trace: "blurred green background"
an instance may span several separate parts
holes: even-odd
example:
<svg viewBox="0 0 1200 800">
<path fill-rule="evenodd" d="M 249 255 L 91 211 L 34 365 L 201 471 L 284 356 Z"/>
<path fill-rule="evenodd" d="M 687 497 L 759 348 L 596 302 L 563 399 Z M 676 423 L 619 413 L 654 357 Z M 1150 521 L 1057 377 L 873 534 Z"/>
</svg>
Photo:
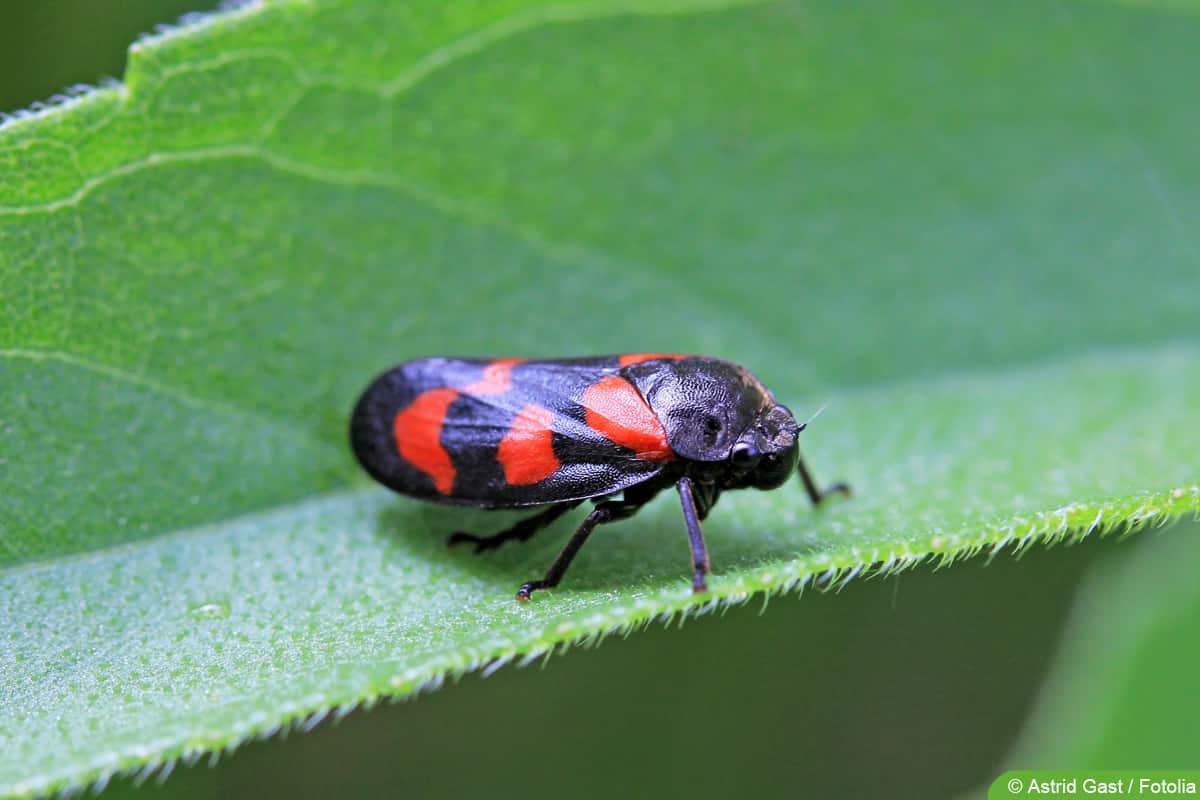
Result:
<svg viewBox="0 0 1200 800">
<path fill-rule="evenodd" d="M 518 796 L 567 793 L 605 798 L 620 794 L 681 796 L 954 797 L 977 790 L 997 774 L 1031 712 L 1061 642 L 1080 582 L 1089 574 L 1118 571 L 1130 552 L 1164 547 L 1158 532 L 1127 541 L 1089 542 L 1073 549 L 1033 550 L 1018 563 L 1005 555 L 988 566 L 978 559 L 937 573 L 926 567 L 897 577 L 856 581 L 840 592 L 774 599 L 761 615 L 762 601 L 668 631 L 659 626 L 592 651 L 581 649 L 551 660 L 545 668 L 505 669 L 490 678 L 466 677 L 461 684 L 407 703 L 354 713 L 336 725 L 326 722 L 312 732 L 251 744 L 218 766 L 177 767 L 165 785 L 114 780 L 107 795 L 148 794 L 198 798 L 247 794 L 291 797 L 401 793 L 426 797 Z M 55 0 L 0 5 L 0 110 L 17 110 L 72 85 L 121 75 L 127 46 L 139 34 L 197 7 L 181 0 Z M 1195 665 L 1195 638 L 1168 642 L 1176 664 Z M 1156 731 L 1157 736 L 1195 742 L 1193 729 Z M 1134 740 L 1142 738 L 1136 716 L 1126 722 Z M 1197 766 L 1142 762 L 1109 766 Z M 1133 645 L 1114 638 L 1111 653 Z M 1138 699 L 1125 699 L 1125 709 L 1138 707 Z M 1194 525 L 1178 537 L 1199 534 Z"/>
<path fill-rule="evenodd" d="M 95 85 L 105 78 L 119 78 L 123 72 L 127 47 L 140 35 L 153 30 L 155 25 L 175 23 L 182 14 L 209 9 L 213 4 L 182 0 L 48 0 L 44 2 L 0 2 L 0 111 L 13 111 L 47 99 L 75 84 Z"/>
</svg>

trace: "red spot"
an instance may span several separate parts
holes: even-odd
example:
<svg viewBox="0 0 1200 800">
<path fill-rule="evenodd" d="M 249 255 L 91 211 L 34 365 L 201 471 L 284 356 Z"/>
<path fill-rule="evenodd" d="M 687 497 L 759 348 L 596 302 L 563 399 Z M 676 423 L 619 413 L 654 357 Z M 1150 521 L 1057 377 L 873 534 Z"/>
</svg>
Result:
<svg viewBox="0 0 1200 800">
<path fill-rule="evenodd" d="M 677 360 L 687 357 L 683 355 L 658 353 L 643 353 L 639 354 L 625 354 L 619 356 L 619 366 L 624 367 L 650 360 L 659 359 L 666 359 Z"/>
<path fill-rule="evenodd" d="M 440 442 L 440 437 L 449 407 L 459 395 L 458 391 L 448 388 L 439 388 L 422 393 L 404 410 L 397 414 L 394 420 L 394 434 L 400 455 L 415 467 L 432 479 L 437 491 L 445 495 L 450 494 L 457 473 L 447 452 Z"/>
<path fill-rule="evenodd" d="M 532 403 L 523 407 L 516 417 L 511 427 L 499 444 L 497 458 L 504 470 L 507 482 L 512 485 L 527 485 L 537 483 L 547 478 L 560 468 L 560 462 L 553 449 L 552 442 L 553 433 L 552 426 L 554 414 L 548 409 Z"/>
<path fill-rule="evenodd" d="M 666 434 L 661 423 L 633 384 L 621 377 L 611 375 L 586 388 L 582 398 L 587 424 L 613 442 L 634 451 L 640 459 L 652 461 L 666 461 L 675 459 L 675 454 L 669 447 Z"/>
<path fill-rule="evenodd" d="M 512 387 L 512 369 L 514 365 L 520 363 L 523 359 L 499 359 L 488 364 L 484 369 L 482 377 L 478 380 L 465 387 L 464 391 L 471 394 L 478 395 L 499 394 L 509 391 Z"/>
</svg>

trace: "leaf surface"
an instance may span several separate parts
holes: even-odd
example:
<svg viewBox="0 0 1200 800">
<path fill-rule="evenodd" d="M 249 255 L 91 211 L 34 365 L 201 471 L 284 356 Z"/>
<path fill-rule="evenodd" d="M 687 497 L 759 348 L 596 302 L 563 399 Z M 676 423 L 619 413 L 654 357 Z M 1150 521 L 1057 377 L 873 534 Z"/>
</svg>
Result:
<svg viewBox="0 0 1200 800">
<path fill-rule="evenodd" d="M 236 743 L 298 719 L 435 684 L 447 673 L 532 654 L 709 602 L 689 595 L 680 515 L 669 498 L 594 540 L 560 589 L 521 607 L 511 593 L 547 566 L 571 521 L 525 546 L 482 557 L 445 549 L 443 536 L 461 526 L 486 531 L 511 519 L 425 507 L 371 487 L 347 453 L 344 430 L 349 406 L 372 375 L 400 359 L 431 354 L 550 356 L 629 351 L 706 352 L 746 363 L 803 419 L 826 406 L 804 435 L 805 454 L 821 480 L 848 479 L 856 497 L 813 514 L 797 489 L 726 496 L 705 525 L 715 569 L 712 599 L 732 600 L 807 583 L 834 585 L 864 570 L 1163 521 L 1197 509 L 1200 253 L 1188 222 L 1200 213 L 1200 163 L 1192 157 L 1200 113 L 1174 78 L 1197 73 L 1196 19 L 1153 8 L 1025 2 L 979 11 L 915 2 L 845 12 L 838 4 L 574 3 L 398 4 L 366 1 L 251 5 L 135 47 L 125 84 L 0 129 L 0 465 L 0 794 L 36 794 Z"/>
</svg>

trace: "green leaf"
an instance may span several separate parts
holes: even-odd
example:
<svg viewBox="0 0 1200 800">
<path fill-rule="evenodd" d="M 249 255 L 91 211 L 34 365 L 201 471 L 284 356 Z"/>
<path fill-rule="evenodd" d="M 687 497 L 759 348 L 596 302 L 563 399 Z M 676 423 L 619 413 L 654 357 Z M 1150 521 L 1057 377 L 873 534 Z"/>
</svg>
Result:
<svg viewBox="0 0 1200 800">
<path fill-rule="evenodd" d="M 1036 694 L 1080 577 L 1099 555 L 1116 556 L 1146 539 L 1128 541 L 1093 540 L 1072 548 L 1036 549 L 1020 559 L 969 560 L 945 570 L 913 570 L 883 579 L 851 582 L 843 591 L 773 598 L 766 614 L 758 601 L 668 625 L 653 625 L 636 635 L 573 651 L 526 669 L 502 669 L 484 678 L 474 674 L 419 702 L 391 703 L 317 727 L 310 733 L 250 743 L 212 769 L 206 757 L 193 767 L 177 766 L 160 788 L 156 778 L 115 780 L 104 793 L 105 800 L 206 800 L 219 797 L 374 796 L 391 792 L 442 798 L 514 796 L 537 774 L 537 783 L 586 800 L 622 796 L 634 785 L 640 797 L 711 798 L 777 796 L 781 786 L 803 786 L 805 796 L 836 798 L 903 796 L 950 798 L 994 775 Z M 864 751 L 872 754 L 869 767 L 860 765 Z"/>
<path fill-rule="evenodd" d="M 1200 212 L 1200 163 L 1193 158 L 1200 109 L 1173 80 L 1197 72 L 1196 19 L 1153 8 L 1025 2 L 979 11 L 917 2 L 847 14 L 838 4 L 582 3 L 399 4 L 364 1 L 252 5 L 135 47 L 124 85 L 0 128 L 0 458 L 6 485 L 0 496 L 0 794 L 38 794 L 226 746 L 300 720 L 438 684 L 445 674 L 528 656 L 670 614 L 803 585 L 836 585 L 876 563 L 891 567 L 1167 520 L 1200 509 L 1195 463 L 1200 365 L 1194 317 L 1200 253 L 1187 222 Z M 668 499 L 595 538 L 561 588 L 521 607 L 511 593 L 550 563 L 570 520 L 530 544 L 479 557 L 443 547 L 454 528 L 494 529 L 511 519 L 423 506 L 371 487 L 345 450 L 345 415 L 368 378 L 398 360 L 424 354 L 560 355 L 623 351 L 707 352 L 746 363 L 804 418 L 828 404 L 803 437 L 808 459 L 821 479 L 847 478 L 857 496 L 813 514 L 797 488 L 727 496 L 705 524 L 716 572 L 711 599 L 691 597 L 679 510 Z"/>
</svg>

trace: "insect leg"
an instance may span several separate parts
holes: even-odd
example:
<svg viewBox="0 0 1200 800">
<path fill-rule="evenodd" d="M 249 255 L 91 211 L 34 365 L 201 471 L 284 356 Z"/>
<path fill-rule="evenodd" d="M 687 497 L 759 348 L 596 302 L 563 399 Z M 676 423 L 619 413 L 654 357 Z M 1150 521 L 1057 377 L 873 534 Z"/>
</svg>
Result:
<svg viewBox="0 0 1200 800">
<path fill-rule="evenodd" d="M 693 593 L 699 594 L 707 591 L 706 578 L 710 571 L 710 565 L 706 546 L 702 534 L 699 517 L 693 492 L 693 481 L 685 475 L 679 479 L 676 485 L 680 498 L 692 555 L 693 567 Z"/>
<path fill-rule="evenodd" d="M 632 515 L 641 507 L 642 503 L 634 503 L 607 501 L 596 505 L 573 535 L 541 580 L 527 582 L 521 586 L 517 593 L 516 598 L 521 601 L 528 601 L 533 591 L 557 586 L 573 560 L 593 530 L 598 525 L 626 518 Z"/>
<path fill-rule="evenodd" d="M 811 501 L 814 506 L 818 505 L 826 498 L 833 494 L 841 494 L 848 497 L 851 492 L 850 488 L 847 484 L 840 482 L 832 485 L 822 490 L 818 489 L 801 456 L 798 460 L 798 471 L 800 478 Z"/>
<path fill-rule="evenodd" d="M 452 546 L 464 542 L 472 542 L 475 546 L 475 554 L 497 548 L 505 542 L 511 540 L 526 541 L 541 529 L 547 526 L 566 512 L 578 506 L 583 501 L 570 501 L 553 505 L 533 516 L 519 521 L 509 528 L 494 534 L 483 536 L 461 531 L 453 533 L 447 540 L 447 545 Z"/>
</svg>

